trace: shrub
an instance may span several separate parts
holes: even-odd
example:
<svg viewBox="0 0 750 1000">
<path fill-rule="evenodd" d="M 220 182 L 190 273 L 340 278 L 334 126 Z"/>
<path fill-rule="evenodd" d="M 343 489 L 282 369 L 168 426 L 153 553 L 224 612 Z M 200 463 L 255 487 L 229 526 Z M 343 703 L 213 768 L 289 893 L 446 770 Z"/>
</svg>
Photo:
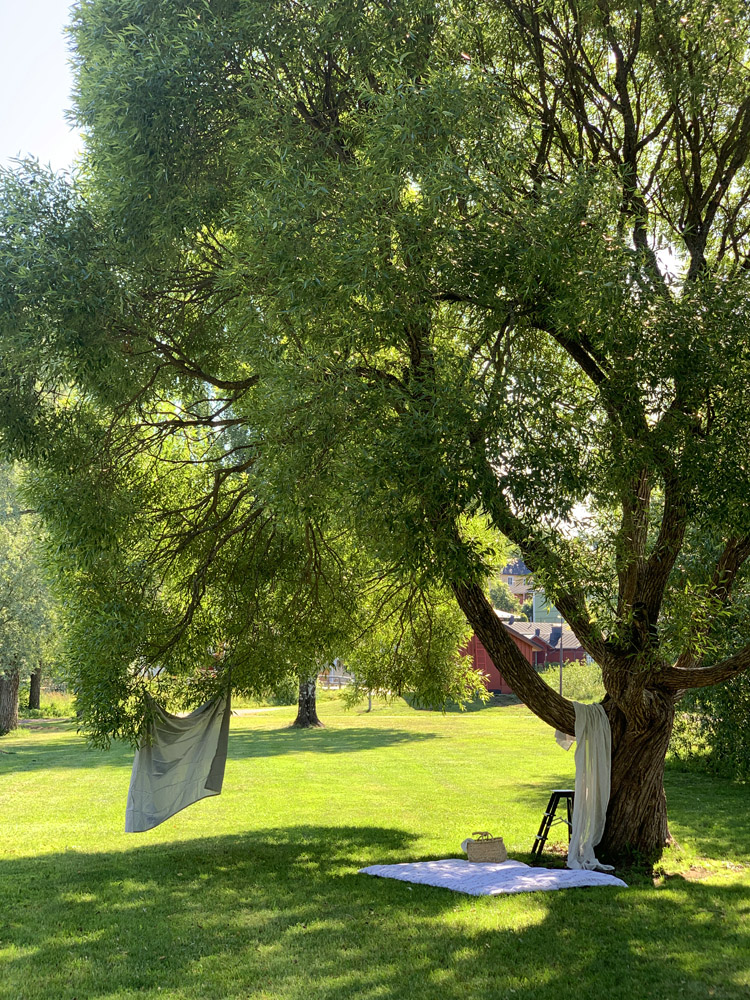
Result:
<svg viewBox="0 0 750 1000">
<path fill-rule="evenodd" d="M 604 697 L 605 691 L 602 679 L 600 667 L 595 663 L 590 663 L 582 660 L 563 663 L 563 695 L 572 700 L 582 702 L 598 702 Z M 559 665 L 552 663 L 540 670 L 540 675 L 554 690 L 559 690 Z"/>
<path fill-rule="evenodd" d="M 675 761 L 697 765 L 705 770 L 744 780 L 750 779 L 750 727 L 747 722 L 750 717 L 750 676 L 743 674 L 727 683 L 708 689 L 689 692 L 680 703 L 670 744 L 670 758 Z"/>
<path fill-rule="evenodd" d="M 40 709 L 36 710 L 28 709 L 28 687 L 24 695 L 20 696 L 19 715 L 24 718 L 62 718 L 71 717 L 76 715 L 75 696 L 64 692 L 42 691 L 40 698 Z"/>
</svg>

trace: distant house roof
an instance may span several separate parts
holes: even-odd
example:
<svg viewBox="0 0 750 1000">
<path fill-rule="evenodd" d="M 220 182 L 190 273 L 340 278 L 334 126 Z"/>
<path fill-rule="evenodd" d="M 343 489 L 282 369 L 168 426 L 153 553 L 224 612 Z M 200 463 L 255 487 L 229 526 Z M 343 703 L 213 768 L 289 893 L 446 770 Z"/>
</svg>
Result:
<svg viewBox="0 0 750 1000">
<path fill-rule="evenodd" d="M 522 559 L 518 558 L 511 561 L 501 570 L 501 575 L 512 575 L 525 576 L 530 574 L 530 571 Z"/>
<path fill-rule="evenodd" d="M 518 634 L 528 639 L 534 639 L 551 648 L 559 648 L 561 631 L 562 635 L 564 648 L 580 648 L 581 644 L 574 632 L 567 624 L 539 623 L 514 621 L 510 624 L 506 623 L 506 627 L 513 630 Z"/>
<path fill-rule="evenodd" d="M 530 634 L 521 630 L 516 622 L 511 623 L 504 621 L 503 623 L 506 629 L 511 633 L 524 640 L 535 649 L 543 651 L 550 648 L 548 644 L 543 641 L 539 636 L 534 635 L 533 630 Z M 522 625 L 527 623 L 519 623 Z"/>
</svg>

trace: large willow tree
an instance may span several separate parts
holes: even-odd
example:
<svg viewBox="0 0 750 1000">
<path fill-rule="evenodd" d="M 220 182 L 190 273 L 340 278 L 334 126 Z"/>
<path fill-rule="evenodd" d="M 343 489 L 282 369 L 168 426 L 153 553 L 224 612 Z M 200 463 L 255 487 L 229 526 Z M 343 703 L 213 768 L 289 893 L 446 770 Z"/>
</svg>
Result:
<svg viewBox="0 0 750 1000">
<path fill-rule="evenodd" d="M 602 670 L 613 737 L 612 794 L 601 853 L 656 852 L 669 839 L 662 772 L 676 702 L 685 689 L 718 683 L 750 667 L 750 645 L 737 634 L 730 655 L 719 656 L 750 545 L 749 387 L 750 8 L 738 0 L 512 2 L 211 0 L 190 4 L 152 0 L 82 0 L 75 17 L 76 115 L 87 136 L 78 184 L 70 186 L 30 170 L 5 179 L 2 232 L 3 419 L 8 446 L 86 487 L 146 466 L 158 484 L 177 440 L 207 434 L 212 450 L 196 502 L 164 532 L 165 551 L 192 530 L 205 539 L 258 499 L 276 518 L 303 523 L 334 517 L 379 566 L 422 587 L 446 584 L 505 676 L 532 710 L 551 725 L 573 731 L 574 706 L 549 688 L 520 656 L 483 594 L 490 555 L 476 519 L 510 539 Z M 687 532 L 712 559 L 680 559 Z"/>
</svg>

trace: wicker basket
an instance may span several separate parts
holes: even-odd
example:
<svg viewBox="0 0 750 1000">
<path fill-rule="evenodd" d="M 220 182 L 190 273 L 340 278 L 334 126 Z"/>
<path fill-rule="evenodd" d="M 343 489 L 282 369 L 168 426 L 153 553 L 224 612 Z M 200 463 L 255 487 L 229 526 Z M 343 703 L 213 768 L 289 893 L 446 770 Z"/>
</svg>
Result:
<svg viewBox="0 0 750 1000">
<path fill-rule="evenodd" d="M 471 834 L 473 839 L 469 839 L 466 844 L 467 854 L 469 862 L 501 863 L 507 860 L 507 851 L 503 839 L 499 837 L 492 837 L 487 831 L 478 831 Z"/>
</svg>

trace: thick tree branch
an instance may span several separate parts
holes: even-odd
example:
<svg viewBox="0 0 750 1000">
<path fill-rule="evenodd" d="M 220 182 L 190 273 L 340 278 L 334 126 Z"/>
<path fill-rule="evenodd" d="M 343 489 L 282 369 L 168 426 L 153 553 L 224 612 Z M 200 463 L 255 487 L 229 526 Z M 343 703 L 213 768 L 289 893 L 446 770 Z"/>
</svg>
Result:
<svg viewBox="0 0 750 1000">
<path fill-rule="evenodd" d="M 623 500 L 621 522 L 616 541 L 616 562 L 618 578 L 618 618 L 622 620 L 632 607 L 635 600 L 647 541 L 651 490 L 651 478 L 648 470 L 643 468 L 631 483 Z"/>
<path fill-rule="evenodd" d="M 538 674 L 531 664 L 525 659 L 500 620 L 478 584 L 453 584 L 453 590 L 460 607 L 493 661 L 511 686 L 514 692 L 537 716 L 550 725 L 567 733 L 575 733 L 575 711 L 572 703 L 555 692 Z"/>
<path fill-rule="evenodd" d="M 597 387 L 602 386 L 606 381 L 607 376 L 605 370 L 608 366 L 604 359 L 595 360 L 593 347 L 585 336 L 581 335 L 575 340 L 561 333 L 548 329 L 547 331 Z"/>
<path fill-rule="evenodd" d="M 357 377 L 372 385 L 379 384 L 393 390 L 397 397 L 404 397 L 408 394 L 408 389 L 404 382 L 395 375 L 371 365 L 360 365 L 353 366 L 353 371 Z M 402 408 L 400 405 L 396 407 L 400 412 Z"/>
<path fill-rule="evenodd" d="M 584 590 L 573 582 L 576 576 L 572 566 L 561 565 L 564 561 L 560 554 L 552 549 L 532 528 L 515 515 L 499 487 L 495 474 L 489 461 L 481 458 L 482 497 L 485 508 L 496 528 L 520 547 L 527 564 L 533 573 L 552 565 L 558 566 L 558 578 L 567 581 L 556 593 L 557 606 L 587 652 L 598 662 L 605 661 L 608 655 L 603 636 L 589 615 Z"/>
<path fill-rule="evenodd" d="M 243 379 L 222 379 L 208 373 L 197 363 L 188 357 L 175 345 L 167 344 L 155 338 L 153 342 L 157 350 L 168 364 L 180 373 L 199 380 L 222 390 L 244 392 L 256 385 L 260 378 L 256 375 L 249 376 Z"/>
<path fill-rule="evenodd" d="M 677 665 L 662 671 L 655 678 L 655 685 L 673 692 L 677 692 L 692 688 L 700 688 L 709 686 L 729 680 L 750 668 L 750 642 L 734 654 L 709 667 L 690 667 L 684 668 Z"/>
<path fill-rule="evenodd" d="M 733 537 L 728 541 L 716 567 L 709 595 L 725 604 L 729 600 L 738 572 L 750 556 L 750 534 L 740 537 Z"/>
<path fill-rule="evenodd" d="M 644 567 L 641 595 L 649 626 L 656 626 L 663 598 L 670 574 L 682 547 L 687 526 L 687 513 L 682 483 L 676 473 L 665 478 L 664 510 L 658 536 Z"/>
</svg>

